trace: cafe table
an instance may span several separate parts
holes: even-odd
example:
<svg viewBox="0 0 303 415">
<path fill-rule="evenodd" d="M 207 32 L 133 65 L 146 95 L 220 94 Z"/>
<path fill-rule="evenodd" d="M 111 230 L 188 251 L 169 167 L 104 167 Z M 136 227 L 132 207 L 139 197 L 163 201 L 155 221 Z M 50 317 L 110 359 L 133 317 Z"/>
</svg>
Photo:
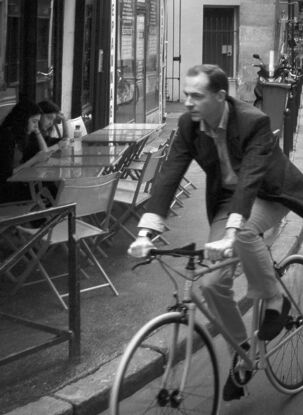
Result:
<svg viewBox="0 0 303 415">
<path fill-rule="evenodd" d="M 52 148 L 49 153 L 49 157 L 45 160 L 41 161 L 41 154 L 37 154 L 31 159 L 16 169 L 13 174 L 8 180 L 10 182 L 21 182 L 29 184 L 33 200 L 38 201 L 41 188 L 45 182 L 59 182 L 70 178 L 93 177 L 98 177 L 110 168 L 114 167 L 120 160 L 128 146 L 106 146 L 94 145 L 82 143 L 78 143 L 78 145 L 68 146 L 64 149 Z"/>
<path fill-rule="evenodd" d="M 145 129 L 152 130 L 155 132 L 161 130 L 164 126 L 166 124 L 148 123 L 112 123 L 105 127 L 104 129 L 108 129 L 113 130 L 118 129 L 116 130 L 127 129 L 135 130 L 138 129 L 143 130 Z"/>
<path fill-rule="evenodd" d="M 160 130 L 163 126 L 163 124 L 154 124 L 119 123 L 115 124 L 111 124 L 106 127 L 102 129 L 97 130 L 83 137 L 83 142 L 96 142 L 105 144 L 103 145 L 112 144 L 138 144 L 145 141 L 153 134 Z"/>
</svg>

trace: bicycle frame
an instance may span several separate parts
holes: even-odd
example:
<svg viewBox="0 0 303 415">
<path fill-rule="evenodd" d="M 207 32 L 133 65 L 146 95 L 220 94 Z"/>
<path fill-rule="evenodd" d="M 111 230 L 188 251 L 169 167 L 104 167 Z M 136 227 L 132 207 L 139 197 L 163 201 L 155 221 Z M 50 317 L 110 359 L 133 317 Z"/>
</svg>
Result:
<svg viewBox="0 0 303 415">
<path fill-rule="evenodd" d="M 265 360 L 275 353 L 277 349 L 281 348 L 291 337 L 295 336 L 299 328 L 289 335 L 280 343 L 269 351 L 265 352 L 264 342 L 259 340 L 257 336 L 260 318 L 260 299 L 253 300 L 253 310 L 250 337 L 251 341 L 248 353 L 236 342 L 232 336 L 215 317 L 209 310 L 199 295 L 193 291 L 194 280 L 198 277 L 213 271 L 239 262 L 239 258 L 233 258 L 218 263 L 207 266 L 204 270 L 197 271 L 193 269 L 187 270 L 186 275 L 186 280 L 184 286 L 184 297 L 182 303 L 186 304 L 187 308 L 188 322 L 186 341 L 185 363 L 179 390 L 181 394 L 183 393 L 190 367 L 192 356 L 193 337 L 196 311 L 198 309 L 219 332 L 242 360 L 237 365 L 237 369 L 250 372 L 266 368 L 267 364 Z M 167 366 L 162 381 L 162 387 L 165 387 L 166 381 L 174 360 L 174 354 L 170 352 L 170 359 L 167 363 Z M 172 336 L 171 351 L 176 350 L 176 344 L 178 336 L 177 327 L 176 327 Z M 280 277 L 276 269 L 277 278 L 280 284 L 287 290 Z M 207 336 L 211 337 L 206 327 L 204 326 Z M 296 303 L 293 301 L 294 305 L 297 307 Z"/>
</svg>

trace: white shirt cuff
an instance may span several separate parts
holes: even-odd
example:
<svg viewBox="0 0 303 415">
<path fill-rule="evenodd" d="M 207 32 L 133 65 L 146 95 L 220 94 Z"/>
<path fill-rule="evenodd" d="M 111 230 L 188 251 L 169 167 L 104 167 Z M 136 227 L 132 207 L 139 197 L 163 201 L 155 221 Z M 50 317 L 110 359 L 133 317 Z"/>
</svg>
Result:
<svg viewBox="0 0 303 415">
<path fill-rule="evenodd" d="M 231 213 L 228 218 L 225 228 L 231 228 L 242 229 L 243 225 L 244 225 L 245 221 L 242 215 L 237 213 Z"/>
<path fill-rule="evenodd" d="M 156 231 L 160 233 L 164 232 L 165 228 L 165 220 L 160 216 L 156 214 L 152 213 L 144 213 L 141 218 L 138 225 L 139 228 L 145 228 L 150 229 Z"/>
</svg>

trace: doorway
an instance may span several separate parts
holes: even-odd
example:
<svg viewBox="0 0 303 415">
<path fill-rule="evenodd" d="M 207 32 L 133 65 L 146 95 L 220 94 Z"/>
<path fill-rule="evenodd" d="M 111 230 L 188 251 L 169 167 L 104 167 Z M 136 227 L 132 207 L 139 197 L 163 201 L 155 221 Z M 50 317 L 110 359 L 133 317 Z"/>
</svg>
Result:
<svg viewBox="0 0 303 415">
<path fill-rule="evenodd" d="M 237 51 L 237 30 L 236 23 L 235 8 L 231 7 L 212 7 L 204 6 L 203 31 L 203 63 L 216 64 L 220 66 L 226 73 L 229 78 L 235 78 L 236 61 Z"/>
</svg>

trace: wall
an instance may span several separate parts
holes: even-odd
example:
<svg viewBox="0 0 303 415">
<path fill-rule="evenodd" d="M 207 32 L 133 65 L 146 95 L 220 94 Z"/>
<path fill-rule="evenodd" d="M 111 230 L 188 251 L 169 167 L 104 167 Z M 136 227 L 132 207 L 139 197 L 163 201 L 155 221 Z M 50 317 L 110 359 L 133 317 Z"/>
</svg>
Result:
<svg viewBox="0 0 303 415">
<path fill-rule="evenodd" d="M 257 77 L 257 69 L 252 66 L 254 60 L 252 57 L 253 53 L 258 53 L 262 58 L 265 63 L 268 63 L 269 55 L 269 51 L 274 49 L 275 45 L 276 13 L 276 2 L 272 0 L 243 0 L 239 10 L 239 56 L 238 81 L 238 97 L 247 101 L 252 101 L 254 97 L 253 91 Z"/>
<path fill-rule="evenodd" d="M 180 77 L 180 82 L 175 80 L 173 86 L 171 81 L 167 81 L 167 89 L 166 93 L 168 100 L 179 101 L 184 99 L 182 92 L 183 79 L 188 68 L 193 65 L 202 62 L 203 13 L 204 5 L 219 6 L 231 6 L 238 7 L 239 13 L 239 46 L 237 56 L 237 66 L 235 79 L 231 80 L 231 93 L 249 102 L 253 102 L 253 90 L 256 80 L 257 69 L 252 66 L 253 61 L 252 54 L 259 53 L 267 63 L 270 49 L 274 49 L 275 43 L 275 32 L 277 24 L 276 9 L 277 0 L 179 0 L 168 0 L 167 7 L 168 42 L 167 47 L 167 77 Z M 173 57 L 178 55 L 180 50 L 181 64 L 173 61 Z M 181 35 L 179 40 L 179 30 Z"/>
</svg>

